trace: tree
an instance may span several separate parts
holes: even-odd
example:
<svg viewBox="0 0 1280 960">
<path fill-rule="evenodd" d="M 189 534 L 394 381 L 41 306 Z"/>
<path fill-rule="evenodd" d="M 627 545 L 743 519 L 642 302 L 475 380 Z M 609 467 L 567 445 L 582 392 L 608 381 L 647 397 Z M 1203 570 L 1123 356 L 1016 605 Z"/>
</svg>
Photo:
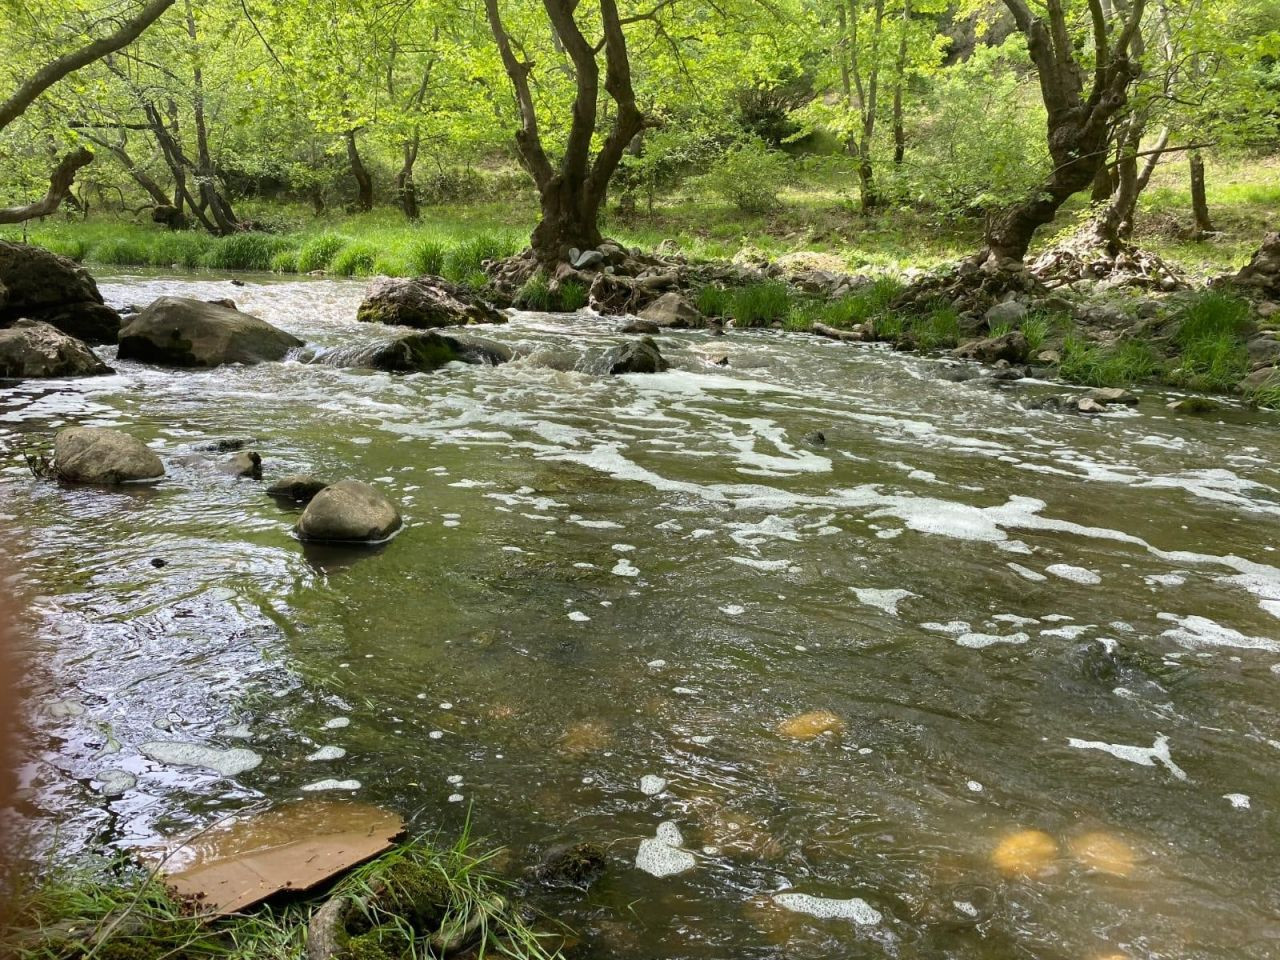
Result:
<svg viewBox="0 0 1280 960">
<path fill-rule="evenodd" d="M 637 18 L 622 19 L 615 0 L 598 0 L 600 41 L 589 42 L 577 17 L 577 0 L 541 0 L 557 45 L 567 57 L 574 84 L 570 126 L 559 163 L 554 163 L 546 148 L 530 78 L 536 64 L 519 53 L 524 45 L 509 32 L 496 0 L 484 0 L 488 21 L 518 105 L 521 125 L 514 138 L 521 159 L 534 180 L 540 195 L 541 218 L 530 239 L 534 253 L 540 264 L 549 267 L 567 260 L 570 248 L 588 249 L 600 244 L 599 215 L 612 176 L 633 138 L 644 128 L 646 121 L 636 102 L 624 27 Z M 606 135 L 592 156 L 599 110 L 602 52 L 604 59 L 604 88 L 614 106 Z M 670 7 L 670 0 L 662 0 L 658 8 Z M 660 15 L 657 9 L 648 17 Z"/>
<path fill-rule="evenodd" d="M 128 46 L 173 5 L 174 0 L 150 0 L 135 16 L 120 23 L 113 32 L 63 54 L 44 64 L 0 104 L 0 132 L 18 118 L 48 89 L 69 75 Z M 46 215 L 57 210 L 70 192 L 76 173 L 94 159 L 92 152 L 82 147 L 64 154 L 52 173 L 48 191 L 43 198 L 29 204 L 0 209 L 0 223 L 15 223 Z"/>
<path fill-rule="evenodd" d="M 1127 105 L 1129 88 L 1140 74 L 1140 65 L 1132 57 L 1132 46 L 1143 19 L 1145 0 L 1105 6 L 1102 0 L 1088 0 L 1093 60 L 1092 80 L 1086 88 L 1086 72 L 1070 33 L 1068 13 L 1063 0 L 1046 0 L 1044 17 L 1034 15 L 1025 0 L 1004 0 L 1026 40 L 1030 57 L 1037 70 L 1039 88 L 1047 116 L 1047 142 L 1053 167 L 1033 194 L 1013 204 L 989 219 L 981 259 L 1022 261 L 1038 228 L 1052 221 L 1061 205 L 1074 194 L 1091 186 L 1106 160 L 1115 121 Z"/>
</svg>

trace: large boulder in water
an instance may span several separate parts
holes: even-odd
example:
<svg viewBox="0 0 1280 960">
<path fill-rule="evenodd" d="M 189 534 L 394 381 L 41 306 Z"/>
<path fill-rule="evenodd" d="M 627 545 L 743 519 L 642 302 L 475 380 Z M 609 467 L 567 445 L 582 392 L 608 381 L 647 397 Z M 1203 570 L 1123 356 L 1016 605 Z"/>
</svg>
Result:
<svg viewBox="0 0 1280 960">
<path fill-rule="evenodd" d="M 6 329 L 0 329 L 0 377 L 19 378 L 52 378 L 89 376 L 110 373 L 111 369 L 85 344 L 45 322 L 23 319 Z"/>
<path fill-rule="evenodd" d="M 339 348 L 321 355 L 316 362 L 342 367 L 360 367 L 396 373 L 429 372 L 452 362 L 494 365 L 511 361 L 514 352 L 506 345 L 479 338 L 461 337 L 429 331 L 423 331 L 363 347 Z"/>
<path fill-rule="evenodd" d="M 346 479 L 324 488 L 311 499 L 294 529 L 301 539 L 310 541 L 375 542 L 383 541 L 400 528 L 402 522 L 399 510 L 393 502 L 371 485 L 352 479 Z"/>
<path fill-rule="evenodd" d="M 302 345 L 302 341 L 258 318 L 227 306 L 186 298 L 165 296 L 158 299 L 130 320 L 120 332 L 119 358 L 182 367 L 213 367 L 229 363 L 251 363 L 282 360 L 290 349 Z"/>
<path fill-rule="evenodd" d="M 56 475 L 61 479 L 72 482 L 110 484 L 155 480 L 164 475 L 164 468 L 158 456 L 139 440 L 122 431 L 106 428 L 74 427 L 61 430 L 55 437 L 53 464 Z"/>
<path fill-rule="evenodd" d="M 610 374 L 649 373 L 663 372 L 668 369 L 669 364 L 661 354 L 656 343 L 649 337 L 645 336 L 611 349 L 604 359 L 605 370 Z"/>
<path fill-rule="evenodd" d="M 424 329 L 484 323 L 502 323 L 507 318 L 486 300 L 467 288 L 449 282 L 438 277 L 425 276 L 414 278 L 381 278 L 373 282 L 357 313 L 357 320 Z"/>
<path fill-rule="evenodd" d="M 94 280 L 84 268 L 73 261 L 37 246 L 0 240 L 0 328 L 23 318 L 46 321 L 66 334 L 89 343 L 114 343 L 121 324 L 120 315 L 105 304 Z"/>
</svg>

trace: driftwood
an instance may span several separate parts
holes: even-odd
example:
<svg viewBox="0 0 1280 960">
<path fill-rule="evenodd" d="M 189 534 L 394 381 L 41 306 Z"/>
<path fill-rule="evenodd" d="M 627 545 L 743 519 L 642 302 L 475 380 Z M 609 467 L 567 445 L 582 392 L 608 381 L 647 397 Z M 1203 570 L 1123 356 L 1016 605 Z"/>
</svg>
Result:
<svg viewBox="0 0 1280 960">
<path fill-rule="evenodd" d="M 812 327 L 812 332 L 821 336 L 845 342 L 862 342 L 866 340 L 866 336 L 860 326 L 854 329 L 839 329 L 820 322 L 815 322 Z"/>
</svg>

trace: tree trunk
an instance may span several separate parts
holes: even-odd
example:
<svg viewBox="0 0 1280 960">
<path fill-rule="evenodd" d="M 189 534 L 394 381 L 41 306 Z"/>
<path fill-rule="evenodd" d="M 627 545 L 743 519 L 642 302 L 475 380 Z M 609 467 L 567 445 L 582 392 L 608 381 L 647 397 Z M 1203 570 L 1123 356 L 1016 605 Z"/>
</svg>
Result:
<svg viewBox="0 0 1280 960">
<path fill-rule="evenodd" d="M 420 214 L 414 178 L 414 169 L 420 145 L 420 135 L 417 131 L 403 144 L 403 157 L 402 166 L 395 179 L 395 184 L 398 198 L 406 217 L 414 223 L 420 219 Z"/>
<path fill-rule="evenodd" d="M 1190 153 L 1189 164 L 1191 197 L 1195 228 L 1193 239 L 1202 240 L 1208 235 L 1216 232 L 1210 218 L 1206 194 L 1204 160 L 1198 149 Z"/>
<path fill-rule="evenodd" d="M 892 113 L 894 148 L 893 161 L 895 167 L 901 167 L 905 156 L 905 134 L 903 114 L 903 90 L 905 82 L 908 48 L 908 34 L 911 17 L 911 0 L 903 0 L 903 9 L 896 63 L 895 78 Z"/>
<path fill-rule="evenodd" d="M 239 229 L 237 218 L 229 201 L 218 188 L 217 177 L 210 151 L 204 105 L 203 73 L 198 58 L 193 68 L 193 122 L 196 135 L 197 151 L 195 175 L 203 209 L 209 212 L 216 227 L 215 233 L 224 236 L 231 235 Z M 198 36 L 194 10 L 191 0 L 186 0 L 186 11 L 188 35 L 194 47 L 198 45 Z"/>
<path fill-rule="evenodd" d="M 108 150 L 130 176 L 148 195 L 156 206 L 171 206 L 170 198 L 153 178 L 133 161 L 126 148 L 126 143 L 122 135 L 120 143 L 113 143 L 92 134 L 85 134 L 86 139 Z"/>
<path fill-rule="evenodd" d="M 373 207 L 373 185 L 372 180 L 358 150 L 355 130 L 347 130 L 345 137 L 348 161 L 354 178 L 357 184 L 357 209 L 363 212 L 370 212 Z"/>
<path fill-rule="evenodd" d="M 547 188 L 540 191 L 541 218 L 531 237 L 532 248 L 539 262 L 549 265 L 568 260 L 568 252 L 572 249 L 585 250 L 597 247 L 603 239 L 598 226 L 598 216 L 603 196 L 589 184 L 571 184 L 558 176 Z"/>
<path fill-rule="evenodd" d="M 1083 66 L 1077 61 L 1062 0 L 1047 0 L 1045 19 L 1034 16 L 1024 0 L 1004 0 L 1025 38 L 1036 69 L 1047 116 L 1048 146 L 1054 167 L 1044 182 L 1026 198 L 987 220 L 986 245 L 976 259 L 1023 260 L 1038 228 L 1052 221 L 1060 207 L 1074 194 L 1091 186 L 1106 161 L 1113 120 L 1128 103 L 1128 87 L 1140 70 L 1128 55 L 1145 9 L 1144 0 L 1135 0 L 1129 5 L 1113 46 L 1103 6 L 1091 3 L 1095 66 L 1092 87 L 1085 95 Z"/>
</svg>

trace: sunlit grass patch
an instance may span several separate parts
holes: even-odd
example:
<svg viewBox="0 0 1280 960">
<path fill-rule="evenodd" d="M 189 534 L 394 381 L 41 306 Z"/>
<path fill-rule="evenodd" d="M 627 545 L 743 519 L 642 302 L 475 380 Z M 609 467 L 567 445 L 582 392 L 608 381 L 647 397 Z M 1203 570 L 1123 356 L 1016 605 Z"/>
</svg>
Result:
<svg viewBox="0 0 1280 960">
<path fill-rule="evenodd" d="M 1073 333 L 1065 339 L 1059 373 L 1068 382 L 1089 386 L 1112 386 L 1131 385 L 1150 378 L 1162 370 L 1162 362 L 1151 344 L 1140 340 L 1126 340 L 1106 347 L 1092 343 Z"/>
</svg>

